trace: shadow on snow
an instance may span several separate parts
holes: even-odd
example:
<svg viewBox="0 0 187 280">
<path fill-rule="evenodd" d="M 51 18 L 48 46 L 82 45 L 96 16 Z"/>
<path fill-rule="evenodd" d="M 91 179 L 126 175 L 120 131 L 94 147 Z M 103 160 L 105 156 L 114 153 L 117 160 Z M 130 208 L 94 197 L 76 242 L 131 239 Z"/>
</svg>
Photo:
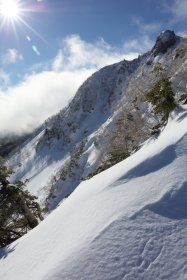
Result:
<svg viewBox="0 0 187 280">
<path fill-rule="evenodd" d="M 9 245 L 5 247 L 1 248 L 0 249 L 0 260 L 3 259 L 7 258 L 8 255 L 14 251 L 17 245 L 16 243 L 14 246 Z"/>
</svg>

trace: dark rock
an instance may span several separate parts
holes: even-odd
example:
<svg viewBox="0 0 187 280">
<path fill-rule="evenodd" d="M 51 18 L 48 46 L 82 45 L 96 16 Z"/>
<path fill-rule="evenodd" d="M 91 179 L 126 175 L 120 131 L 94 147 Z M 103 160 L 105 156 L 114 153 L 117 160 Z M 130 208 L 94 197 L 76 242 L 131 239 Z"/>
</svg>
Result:
<svg viewBox="0 0 187 280">
<path fill-rule="evenodd" d="M 170 30 L 167 30 L 160 33 L 152 50 L 152 52 L 155 56 L 159 54 L 160 53 L 164 54 L 168 49 L 169 48 L 174 45 L 177 39 L 177 37 L 174 32 Z"/>
</svg>

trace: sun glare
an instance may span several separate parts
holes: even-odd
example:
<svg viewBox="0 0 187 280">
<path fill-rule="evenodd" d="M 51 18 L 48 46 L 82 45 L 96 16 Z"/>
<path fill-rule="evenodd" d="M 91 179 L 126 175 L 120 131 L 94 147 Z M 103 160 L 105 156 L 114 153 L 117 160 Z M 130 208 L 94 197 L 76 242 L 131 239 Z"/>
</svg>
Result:
<svg viewBox="0 0 187 280">
<path fill-rule="evenodd" d="M 5 19 L 6 20 L 15 20 L 19 19 L 20 13 L 21 11 L 19 3 L 17 0 L 0 0 L 0 17 Z"/>
<path fill-rule="evenodd" d="M 17 25 L 23 25 L 23 27 L 33 33 L 44 42 L 51 47 L 47 41 L 33 28 L 29 25 L 25 19 L 28 15 L 29 13 L 38 12 L 45 12 L 45 9 L 40 9 L 40 6 L 34 5 L 27 3 L 28 5 L 25 4 L 23 0 L 0 0 L 0 33 L 2 29 L 8 32 L 11 30 L 14 34 L 17 42 L 19 45 L 19 37 L 17 31 Z M 35 44 L 33 44 L 29 35 L 27 35 L 26 38 L 29 43 L 30 43 L 32 50 L 35 54 L 39 56 L 40 52 L 38 48 Z M 38 4 L 41 0 L 37 0 Z M 26 2 L 30 2 L 28 1 L 24 1 Z"/>
</svg>

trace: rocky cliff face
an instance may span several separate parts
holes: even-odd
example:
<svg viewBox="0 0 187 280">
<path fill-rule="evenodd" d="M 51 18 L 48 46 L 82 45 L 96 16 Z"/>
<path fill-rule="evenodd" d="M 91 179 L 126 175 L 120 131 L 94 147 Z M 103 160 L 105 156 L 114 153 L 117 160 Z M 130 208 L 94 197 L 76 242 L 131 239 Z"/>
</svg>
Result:
<svg viewBox="0 0 187 280">
<path fill-rule="evenodd" d="M 152 50 L 152 52 L 155 56 L 161 53 L 164 54 L 168 49 L 168 48 L 172 47 L 176 43 L 179 38 L 179 37 L 175 35 L 174 31 L 167 30 L 162 32 L 161 32 L 156 41 L 156 43 Z"/>
<path fill-rule="evenodd" d="M 15 171 L 14 179 L 28 179 L 28 186 L 29 190 L 40 197 L 41 203 L 47 204 L 49 209 L 52 209 L 65 198 L 74 190 L 81 180 L 91 176 L 101 171 L 109 166 L 133 153 L 144 141 L 154 134 L 155 128 L 159 126 L 160 122 L 160 117 L 154 113 L 152 106 L 146 100 L 145 96 L 148 91 L 152 89 L 156 82 L 164 75 L 168 77 L 172 83 L 173 90 L 177 104 L 183 104 L 187 99 L 186 95 L 187 91 L 186 87 L 187 83 L 187 40 L 176 36 L 174 32 L 166 30 L 159 35 L 152 50 L 144 55 L 132 61 L 123 61 L 106 67 L 97 72 L 88 79 L 80 88 L 68 107 L 64 109 L 56 115 L 47 120 L 45 124 L 36 131 L 32 138 L 24 144 L 20 150 L 13 154 L 9 158 L 8 163 Z M 118 154 L 117 158 L 112 156 Z"/>
</svg>

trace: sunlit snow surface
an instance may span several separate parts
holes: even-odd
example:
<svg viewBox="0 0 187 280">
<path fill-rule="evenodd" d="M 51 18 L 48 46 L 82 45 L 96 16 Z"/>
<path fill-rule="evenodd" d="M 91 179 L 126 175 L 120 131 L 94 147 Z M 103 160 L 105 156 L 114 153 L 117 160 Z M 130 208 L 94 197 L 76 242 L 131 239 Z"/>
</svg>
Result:
<svg viewBox="0 0 187 280">
<path fill-rule="evenodd" d="M 90 279 L 97 280 L 153 280 L 157 279 L 182 280 L 187 280 L 187 113 L 185 109 L 169 120 L 167 126 L 156 141 L 150 140 L 137 152 L 129 158 L 91 179 L 80 184 L 74 192 L 36 228 L 4 250 L 0 250 L 0 280 L 75 280 L 79 279 L 86 280 Z"/>
</svg>

